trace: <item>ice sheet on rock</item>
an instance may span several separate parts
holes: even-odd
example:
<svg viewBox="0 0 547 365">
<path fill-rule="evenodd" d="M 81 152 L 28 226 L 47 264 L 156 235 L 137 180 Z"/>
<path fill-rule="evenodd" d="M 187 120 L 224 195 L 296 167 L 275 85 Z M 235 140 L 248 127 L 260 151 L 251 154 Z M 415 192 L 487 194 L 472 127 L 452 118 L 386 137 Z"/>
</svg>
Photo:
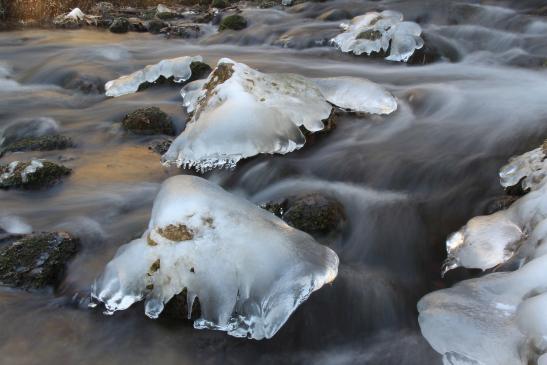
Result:
<svg viewBox="0 0 547 365">
<path fill-rule="evenodd" d="M 547 349 L 547 316 L 545 311 L 547 282 L 547 256 L 542 256 L 530 262 L 515 272 L 490 274 L 480 278 L 464 281 L 451 288 L 433 292 L 422 298 L 418 304 L 420 326 L 422 333 L 435 350 L 442 354 L 451 354 L 454 359 L 460 358 L 469 360 L 448 362 L 450 364 L 515 365 L 524 365 L 535 363 L 537 356 L 543 354 Z"/>
<path fill-rule="evenodd" d="M 502 186 L 507 187 L 513 186 L 519 183 L 523 178 L 522 187 L 524 190 L 531 189 L 535 189 L 538 185 L 542 183 L 547 173 L 547 165 L 545 161 L 546 157 L 544 146 L 542 146 L 531 151 L 510 159 L 509 163 L 502 168 L 499 173 L 500 179 Z"/>
<path fill-rule="evenodd" d="M 403 21 L 403 15 L 398 12 L 386 10 L 382 12 L 370 12 L 352 19 L 350 24 L 342 24 L 344 32 L 335 37 L 331 42 L 343 52 L 351 52 L 357 55 L 365 53 L 369 55 L 383 51 L 386 52 L 389 50 L 389 55 L 384 59 L 392 61 L 401 61 L 406 62 L 416 49 L 423 47 L 423 41 L 420 36 L 421 34 L 421 28 L 418 24 L 413 22 Z"/>
<path fill-rule="evenodd" d="M 79 20 L 83 20 L 85 16 L 85 14 L 79 8 L 75 8 L 67 14 L 65 15 L 65 19 L 72 19 L 77 21 Z"/>
<path fill-rule="evenodd" d="M 375 85 L 368 81 L 351 78 L 320 79 L 317 83 L 310 79 L 294 74 L 266 74 L 253 69 L 244 64 L 224 58 L 220 60 L 208 79 L 194 82 L 187 85 L 181 91 L 188 112 L 193 113 L 192 118 L 183 132 L 173 143 L 162 159 L 164 163 L 176 163 L 180 166 L 193 167 L 201 171 L 219 167 L 233 167 L 241 159 L 263 153 L 272 154 L 276 153 L 285 154 L 303 146 L 306 139 L 298 127 L 302 127 L 311 132 L 317 132 L 324 128 L 324 120 L 328 119 L 333 108 L 329 101 L 344 108 L 375 113 L 387 113 L 396 107 L 395 99 L 379 86 Z M 325 90 L 330 85 L 334 90 Z"/>
<path fill-rule="evenodd" d="M 338 257 L 331 249 L 316 243 L 312 237 L 287 225 L 277 217 L 201 178 L 190 176 L 175 176 L 165 181 L 154 203 L 149 227 L 142 237 L 122 246 L 93 286 L 92 296 L 104 304 L 108 313 L 127 308 L 137 301 L 145 300 L 145 310 L 148 317 L 157 318 L 166 302 L 186 288 L 190 305 L 197 296 L 201 309 L 201 317 L 193 323 L 195 327 L 222 330 L 233 336 L 257 339 L 271 338 L 287 320 L 293 311 L 313 292 L 337 277 Z"/>
<path fill-rule="evenodd" d="M 377 114 L 389 114 L 397 109 L 397 101 L 389 92 L 379 85 L 366 79 L 353 77 L 334 77 L 330 78 L 325 78 L 313 79 L 319 87 L 322 93 L 327 100 L 338 107 L 352 111 Z"/>
<path fill-rule="evenodd" d="M 447 241 L 447 260 L 443 268 L 443 273 L 456 267 L 477 268 L 485 270 L 505 262 L 514 256 L 519 248 L 528 251 L 527 256 L 537 256 L 537 252 L 547 252 L 547 245 L 543 245 L 547 239 L 547 196 L 547 183 L 544 179 L 547 169 L 547 161 L 542 147 L 512 159 L 509 164 L 503 167 L 500 171 L 501 182 L 503 186 L 511 186 L 516 184 L 523 178 L 522 187 L 532 191 L 521 198 L 507 209 L 485 216 L 473 217 L 462 229 L 451 235 Z"/>
<path fill-rule="evenodd" d="M 166 78 L 174 77 L 175 81 L 182 82 L 190 79 L 192 72 L 190 66 L 193 62 L 201 62 L 203 57 L 197 56 L 191 57 L 186 56 L 176 58 L 163 60 L 156 64 L 147 66 L 143 69 L 108 82 L 105 84 L 106 95 L 116 97 L 136 92 L 141 84 L 147 82 L 152 83 L 162 76 Z"/>
</svg>

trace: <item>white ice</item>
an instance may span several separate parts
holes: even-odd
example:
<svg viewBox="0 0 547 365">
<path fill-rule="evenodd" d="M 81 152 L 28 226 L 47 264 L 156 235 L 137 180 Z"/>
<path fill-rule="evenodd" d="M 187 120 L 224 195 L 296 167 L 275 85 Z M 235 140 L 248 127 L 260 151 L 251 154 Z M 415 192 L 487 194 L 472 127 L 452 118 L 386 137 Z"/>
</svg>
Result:
<svg viewBox="0 0 547 365">
<path fill-rule="evenodd" d="M 512 272 L 492 273 L 476 279 L 463 281 L 453 287 L 428 294 L 418 304 L 420 326 L 423 334 L 436 351 L 443 354 L 444 364 L 519 365 L 544 364 L 547 358 L 547 264 L 547 181 L 544 177 L 547 166 L 543 150 L 539 148 L 511 160 L 509 164 L 501 169 L 500 174 L 504 186 L 510 186 L 522 180 L 532 190 L 506 209 L 487 216 L 474 217 L 463 229 L 451 236 L 447 243 L 449 258 L 455 266 L 490 268 L 515 256 L 521 266 Z"/>
<path fill-rule="evenodd" d="M 69 13 L 65 15 L 65 19 L 71 19 L 76 21 L 84 19 L 85 15 L 79 8 L 74 8 L 74 9 L 69 12 Z"/>
<path fill-rule="evenodd" d="M 180 175 L 170 178 L 164 182 L 155 200 L 149 225 L 142 237 L 122 246 L 93 286 L 92 297 L 105 304 L 107 313 L 125 309 L 138 301 L 145 300 L 145 313 L 152 318 L 158 317 L 166 303 L 175 295 L 187 288 L 189 309 L 197 296 L 201 307 L 201 317 L 194 322 L 194 327 L 225 331 L 232 336 L 257 339 L 272 338 L 293 312 L 314 291 L 333 280 L 337 276 L 338 257 L 332 250 L 319 244 L 310 236 L 289 226 L 270 213 L 237 196 L 231 194 L 214 184 L 198 177 Z M 184 234 L 177 236 L 166 233 L 175 227 Z"/>
<path fill-rule="evenodd" d="M 152 83 L 162 76 L 166 78 L 174 77 L 176 82 L 182 82 L 190 79 L 192 72 L 190 66 L 192 62 L 201 62 L 203 57 L 197 56 L 190 57 L 184 56 L 176 58 L 163 60 L 156 64 L 147 66 L 143 69 L 108 82 L 105 84 L 106 95 L 116 97 L 136 92 L 141 84 L 147 82 Z"/>
<path fill-rule="evenodd" d="M 386 52 L 389 50 L 389 55 L 384 59 L 392 61 L 401 61 L 406 62 L 416 49 L 423 47 L 423 41 L 420 36 L 422 31 L 418 24 L 413 22 L 403 21 L 403 16 L 400 12 L 386 10 L 382 12 L 370 12 L 352 19 L 350 24 L 342 24 L 344 32 L 335 37 L 331 42 L 343 52 L 351 52 L 357 55 L 365 53 L 369 55 L 383 51 Z"/>
<path fill-rule="evenodd" d="M 369 81 L 355 78 L 310 79 L 294 74 L 266 74 L 253 69 L 246 65 L 225 58 L 220 60 L 208 79 L 194 82 L 185 86 L 181 92 L 188 112 L 193 114 L 183 133 L 176 139 L 162 159 L 164 163 L 175 163 L 179 166 L 196 168 L 201 171 L 221 167 L 234 167 L 239 160 L 259 154 L 287 153 L 304 146 L 305 139 L 300 126 L 313 133 L 324 129 L 324 120 L 328 119 L 332 111 L 331 103 L 343 108 L 361 112 L 380 113 L 389 113 L 396 109 L 396 101 L 387 91 Z"/>
</svg>

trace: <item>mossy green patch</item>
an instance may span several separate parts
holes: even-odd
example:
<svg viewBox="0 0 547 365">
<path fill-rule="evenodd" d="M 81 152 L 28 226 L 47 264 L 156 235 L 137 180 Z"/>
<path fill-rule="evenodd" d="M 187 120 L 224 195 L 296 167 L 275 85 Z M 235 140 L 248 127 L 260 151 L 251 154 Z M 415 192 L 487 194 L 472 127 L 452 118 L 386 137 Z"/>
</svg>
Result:
<svg viewBox="0 0 547 365">
<path fill-rule="evenodd" d="M 149 107 L 138 109 L 126 115 L 122 121 L 122 126 L 127 130 L 136 134 L 145 135 L 159 134 L 174 135 L 175 131 L 170 117 L 164 112 L 157 107 Z"/>
<path fill-rule="evenodd" d="M 219 27 L 219 31 L 230 30 L 241 30 L 247 27 L 247 20 L 243 17 L 241 15 L 235 14 L 233 15 L 227 16 L 222 19 L 220 24 Z"/>
</svg>

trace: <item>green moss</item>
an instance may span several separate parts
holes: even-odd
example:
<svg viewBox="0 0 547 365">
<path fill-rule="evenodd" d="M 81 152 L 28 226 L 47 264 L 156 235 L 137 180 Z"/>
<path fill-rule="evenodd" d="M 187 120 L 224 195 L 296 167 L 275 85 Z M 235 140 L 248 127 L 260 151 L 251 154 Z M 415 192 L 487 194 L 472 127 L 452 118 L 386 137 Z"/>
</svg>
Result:
<svg viewBox="0 0 547 365">
<path fill-rule="evenodd" d="M 139 109 L 138 109 L 126 115 L 122 121 L 122 126 L 127 130 L 139 135 L 165 134 L 168 135 L 175 135 L 175 131 L 170 118 L 166 113 L 162 111 L 157 107 L 148 107 Z"/>
<path fill-rule="evenodd" d="M 226 0 L 213 0 L 211 4 L 212 7 L 221 9 L 225 8 L 230 5 L 229 4 Z"/>
<path fill-rule="evenodd" d="M 49 161 L 41 161 L 43 167 L 37 168 L 35 172 L 28 173 L 24 179 L 22 173 L 32 162 L 19 162 L 12 172 L 9 165 L 0 165 L 0 189 L 20 188 L 23 189 L 39 189 L 48 187 L 60 181 L 62 177 L 63 177 L 71 173 L 71 169 L 61 166 Z"/>
<path fill-rule="evenodd" d="M 65 136 L 59 135 L 53 135 L 49 136 L 26 138 L 18 140 L 10 144 L 6 147 L 0 152 L 0 156 L 8 152 L 33 151 L 41 151 L 60 150 L 68 148 L 75 146 L 71 138 Z"/>
<path fill-rule="evenodd" d="M 57 286 L 62 280 L 67 262 L 76 254 L 79 248 L 79 240 L 64 232 L 56 233 L 44 233 L 28 235 L 0 249 L 0 283 L 4 285 L 29 289 L 35 289 L 42 288 L 46 286 Z"/>
<path fill-rule="evenodd" d="M 219 31 L 230 30 L 241 30 L 247 27 L 247 22 L 245 18 L 240 15 L 234 14 L 236 15 L 231 15 L 223 18 L 219 26 Z"/>
</svg>

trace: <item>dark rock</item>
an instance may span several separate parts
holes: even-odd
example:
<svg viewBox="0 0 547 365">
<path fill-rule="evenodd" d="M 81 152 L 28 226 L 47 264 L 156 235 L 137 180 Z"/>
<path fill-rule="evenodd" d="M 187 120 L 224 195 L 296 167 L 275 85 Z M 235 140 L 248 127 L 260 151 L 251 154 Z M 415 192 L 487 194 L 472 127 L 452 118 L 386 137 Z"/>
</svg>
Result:
<svg viewBox="0 0 547 365">
<path fill-rule="evenodd" d="M 282 218 L 285 222 L 293 227 L 313 235 L 316 234 L 327 234 L 338 230 L 342 225 L 345 220 L 345 215 L 343 206 L 334 198 L 317 193 L 306 194 L 290 197 L 280 202 L 269 202 L 260 206 Z"/>
<path fill-rule="evenodd" d="M 185 288 L 182 292 L 176 295 L 166 304 L 164 309 L 161 315 L 162 318 L 180 320 L 194 320 L 199 318 L 201 314 L 201 310 L 199 300 L 200 299 L 196 298 L 193 303 L 190 318 L 188 318 L 188 312 L 187 289 Z"/>
<path fill-rule="evenodd" d="M 459 61 L 461 57 L 457 49 L 447 41 L 437 35 L 429 33 L 423 33 L 421 36 L 424 42 L 424 46 L 420 49 L 416 50 L 408 60 L 407 63 L 411 65 L 420 65 L 434 63 L 442 60 L 446 61 L 455 62 Z"/>
<path fill-rule="evenodd" d="M 161 155 L 165 154 L 169 148 L 171 146 L 172 142 L 171 140 L 162 140 L 164 141 L 160 141 L 156 142 L 150 146 L 149 147 L 150 150 Z"/>
<path fill-rule="evenodd" d="M 522 178 L 518 183 L 512 186 L 506 187 L 505 190 L 506 194 L 510 196 L 520 197 L 525 195 L 526 194 L 531 190 L 529 189 L 524 189 L 522 185 L 524 178 Z"/>
<path fill-rule="evenodd" d="M 85 94 L 101 94 L 105 92 L 104 85 L 104 81 L 98 78 L 92 76 L 80 75 L 71 75 L 64 80 L 63 87 L 67 89 L 77 90 Z"/>
<path fill-rule="evenodd" d="M 175 131 L 170 117 L 164 112 L 157 107 L 149 107 L 138 109 L 126 115 L 122 121 L 122 124 L 125 129 L 136 134 L 145 135 L 159 134 L 174 135 Z"/>
<path fill-rule="evenodd" d="M 503 195 L 502 196 L 496 197 L 490 200 L 486 205 L 484 209 L 484 214 L 489 215 L 494 213 L 498 211 L 504 210 L 510 207 L 515 201 L 519 199 L 519 196 Z"/>
<path fill-rule="evenodd" d="M 42 189 L 53 185 L 59 182 L 61 178 L 71 173 L 71 169 L 62 166 L 49 161 L 38 160 L 34 160 L 30 162 L 25 162 L 15 161 L 7 165 L 0 165 L 0 189 L 20 188 L 21 189 Z M 35 163 L 35 167 L 31 171 L 24 172 L 28 168 Z"/>
<path fill-rule="evenodd" d="M 44 117 L 38 117 L 40 118 L 22 119 L 16 120 L 7 124 L 3 129 L 0 129 L 0 146 L 6 146 L 18 140 L 25 138 L 39 137 L 47 135 L 57 134 L 59 127 L 56 121 L 50 118 Z"/>
<path fill-rule="evenodd" d="M 56 232 L 54 233 L 43 233 L 26 235 L 12 243 L 1 247 L 0 250 L 0 284 L 3 285 L 28 289 L 37 289 L 49 286 L 55 287 L 62 281 L 66 267 L 67 262 L 78 252 L 79 246 L 79 240 L 64 232 Z"/>
<path fill-rule="evenodd" d="M 168 38 L 181 38 L 185 39 L 196 38 L 200 36 L 201 32 L 201 26 L 194 24 L 184 24 L 180 25 L 172 25 L 168 27 L 165 33 Z"/>
<path fill-rule="evenodd" d="M 132 18 L 127 21 L 129 21 L 129 25 L 128 30 L 134 32 L 146 32 L 149 30 L 148 29 L 144 23 L 140 19 L 136 18 Z"/>
<path fill-rule="evenodd" d="M 173 19 L 178 17 L 178 14 L 170 12 L 162 12 L 160 13 L 156 13 L 156 16 L 158 19 L 165 20 Z"/>
<path fill-rule="evenodd" d="M 115 33 L 124 33 L 128 32 L 129 28 L 129 23 L 128 19 L 121 17 L 115 19 L 112 23 L 109 28 L 110 32 Z"/>
<path fill-rule="evenodd" d="M 200 79 L 207 78 L 212 71 L 212 68 L 207 64 L 203 62 L 195 61 L 191 63 L 190 68 L 192 72 L 192 76 L 191 77 L 188 81 L 189 82 Z"/>
<path fill-rule="evenodd" d="M 247 22 L 245 18 L 240 15 L 235 14 L 233 15 L 227 16 L 222 19 L 219 26 L 219 31 L 230 30 L 241 30 L 247 27 Z"/>
<path fill-rule="evenodd" d="M 153 34 L 159 34 L 163 28 L 167 27 L 169 25 L 167 24 L 161 20 L 156 19 L 152 19 L 146 23 L 146 27 L 149 32 Z"/>
<path fill-rule="evenodd" d="M 352 16 L 348 11 L 340 9 L 333 9 L 321 14 L 317 19 L 319 20 L 328 21 L 337 21 L 345 19 L 350 19 L 353 17 Z"/>
<path fill-rule="evenodd" d="M 0 151 L 0 156 L 1 156 L 8 152 L 33 151 L 40 151 L 61 150 L 69 148 L 75 146 L 71 138 L 65 136 L 59 135 L 50 135 L 48 136 L 27 138 L 18 140 L 8 145 Z"/>
<path fill-rule="evenodd" d="M 225 0 L 213 0 L 211 3 L 211 7 L 216 8 L 223 9 L 229 6 L 229 3 Z"/>
</svg>

